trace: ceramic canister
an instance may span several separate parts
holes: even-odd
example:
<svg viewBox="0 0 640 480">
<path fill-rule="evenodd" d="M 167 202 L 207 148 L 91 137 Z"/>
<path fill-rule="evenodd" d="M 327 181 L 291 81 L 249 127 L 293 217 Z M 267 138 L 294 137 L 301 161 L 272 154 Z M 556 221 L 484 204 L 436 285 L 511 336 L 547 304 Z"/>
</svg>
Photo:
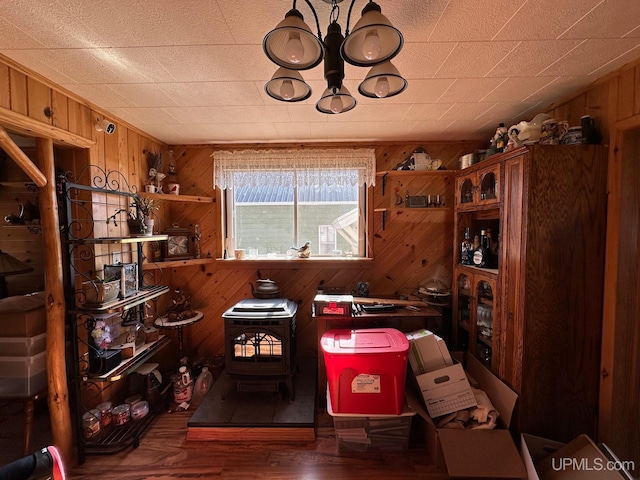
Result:
<svg viewBox="0 0 640 480">
<path fill-rule="evenodd" d="M 562 137 L 560 143 L 566 145 L 573 145 L 582 143 L 582 126 L 574 126 L 568 128 L 567 132 Z"/>
</svg>

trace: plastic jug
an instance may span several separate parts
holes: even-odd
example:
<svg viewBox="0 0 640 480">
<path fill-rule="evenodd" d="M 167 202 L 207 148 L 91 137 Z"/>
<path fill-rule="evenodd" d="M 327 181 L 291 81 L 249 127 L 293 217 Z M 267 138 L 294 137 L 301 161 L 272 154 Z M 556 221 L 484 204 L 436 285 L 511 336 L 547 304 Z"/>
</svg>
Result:
<svg viewBox="0 0 640 480">
<path fill-rule="evenodd" d="M 176 403 L 189 402 L 191 401 L 193 392 L 193 383 L 189 372 L 186 366 L 179 367 L 179 374 L 173 378 L 174 392 L 174 399 Z"/>
<path fill-rule="evenodd" d="M 213 383 L 213 378 L 212 374 L 205 365 L 196 380 L 193 395 L 192 403 L 195 405 L 199 405 L 207 394 L 211 387 Z"/>
</svg>

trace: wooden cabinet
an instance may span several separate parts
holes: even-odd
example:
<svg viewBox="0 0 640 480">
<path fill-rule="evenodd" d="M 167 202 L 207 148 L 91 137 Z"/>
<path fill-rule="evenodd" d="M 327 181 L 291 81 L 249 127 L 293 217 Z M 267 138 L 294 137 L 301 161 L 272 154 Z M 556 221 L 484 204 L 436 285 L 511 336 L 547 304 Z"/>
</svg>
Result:
<svg viewBox="0 0 640 480">
<path fill-rule="evenodd" d="M 519 405 L 514 424 L 515 430 L 566 442 L 583 433 L 595 436 L 599 377 L 599 362 L 606 223 L 606 151 L 600 146 L 546 146 L 534 145 L 496 156 L 458 173 L 455 184 L 462 186 L 466 179 L 480 180 L 487 170 L 498 171 L 496 199 L 491 207 L 482 204 L 483 198 L 475 197 L 475 202 L 456 203 L 454 218 L 454 270 L 455 274 L 453 324 L 455 346 L 464 346 L 470 354 L 482 357 L 485 351 L 477 348 L 483 343 L 478 336 L 477 324 L 479 300 L 473 281 L 476 276 L 471 267 L 460 265 L 460 244 L 465 228 L 492 228 L 499 240 L 498 265 L 488 276 L 494 278 L 491 369 L 519 394 Z M 460 275 L 467 275 L 471 291 L 460 288 Z M 469 317 L 470 335 L 466 338 L 460 320 Z"/>
</svg>

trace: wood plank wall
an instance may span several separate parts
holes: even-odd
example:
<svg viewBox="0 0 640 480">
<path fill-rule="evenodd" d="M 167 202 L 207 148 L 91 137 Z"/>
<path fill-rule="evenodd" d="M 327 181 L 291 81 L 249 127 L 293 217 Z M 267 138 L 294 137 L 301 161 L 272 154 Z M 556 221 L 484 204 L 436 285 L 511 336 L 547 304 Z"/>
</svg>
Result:
<svg viewBox="0 0 640 480">
<path fill-rule="evenodd" d="M 298 350 L 317 350 L 316 328 L 311 319 L 311 304 L 320 281 L 327 286 L 342 287 L 349 291 L 355 288 L 358 281 L 369 281 L 371 295 L 391 295 L 416 292 L 420 285 L 437 275 L 450 282 L 452 255 L 452 210 L 431 211 L 411 209 L 399 209 L 390 213 L 383 231 L 381 213 L 372 214 L 372 246 L 374 260 L 367 265 L 347 263 L 342 264 L 293 262 L 285 267 L 268 261 L 245 263 L 219 260 L 212 264 L 178 268 L 163 272 L 165 281 L 169 280 L 173 288 L 183 288 L 191 296 L 192 306 L 204 312 L 204 320 L 184 331 L 186 349 L 195 358 L 216 356 L 224 353 L 222 313 L 241 299 L 251 297 L 251 285 L 260 277 L 273 279 L 280 287 L 283 295 L 299 303 L 297 320 Z M 220 225 L 220 191 L 213 191 L 213 152 L 224 147 L 173 147 L 176 159 L 178 176 L 183 194 L 215 196 L 214 204 L 168 204 L 170 221 L 185 228 L 199 221 L 202 233 L 202 254 L 220 258 L 222 253 Z M 427 178 L 409 174 L 388 180 L 385 197 L 381 192 L 381 176 L 370 192 L 373 207 L 390 206 L 394 185 L 401 189 L 402 197 L 408 190 L 412 195 L 441 194 L 449 208 L 453 206 L 453 172 L 460 156 L 482 146 L 475 143 L 453 143 L 362 145 L 375 148 L 378 172 L 390 170 L 409 156 L 419 146 L 423 146 L 433 158 L 439 158 L 451 173 Z M 225 148 L 242 149 L 243 145 Z"/>
<path fill-rule="evenodd" d="M 23 151 L 35 162 L 36 158 L 29 126 L 40 124 L 44 127 L 49 126 L 77 136 L 87 148 L 73 148 L 68 143 L 56 142 L 55 147 L 56 166 L 68 171 L 78 173 L 88 164 L 96 165 L 104 170 L 120 170 L 131 185 L 142 185 L 141 173 L 146 178 L 146 162 L 143 149 L 159 150 L 165 146 L 150 136 L 111 116 L 107 117 L 117 125 L 113 136 L 95 131 L 94 123 L 106 116 L 104 111 L 4 57 L 0 55 L 0 124 L 10 132 L 25 137 Z M 42 288 L 44 284 L 42 249 L 42 236 L 37 229 L 10 225 L 3 219 L 12 213 L 18 215 L 22 204 L 27 202 L 38 203 L 37 195 L 19 184 L 29 180 L 4 152 L 0 149 L 0 183 L 6 182 L 12 185 L 0 185 L 0 249 L 33 266 L 33 273 L 6 278 L 10 295 L 20 295 Z M 24 121 L 17 125 L 14 117 L 9 118 L 13 113 L 24 117 Z"/>
</svg>

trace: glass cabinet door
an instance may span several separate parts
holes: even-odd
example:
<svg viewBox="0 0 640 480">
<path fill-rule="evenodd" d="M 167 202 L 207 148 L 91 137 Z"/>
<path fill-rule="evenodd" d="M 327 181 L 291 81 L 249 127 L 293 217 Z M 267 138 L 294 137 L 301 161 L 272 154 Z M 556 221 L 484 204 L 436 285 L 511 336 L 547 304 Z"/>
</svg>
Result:
<svg viewBox="0 0 640 480">
<path fill-rule="evenodd" d="M 491 283 L 485 280 L 479 280 L 476 284 L 475 332 L 475 355 L 489 368 L 491 369 L 493 349 L 493 323 L 494 289 Z"/>
<path fill-rule="evenodd" d="M 467 274 L 459 274 L 456 287 L 458 293 L 456 297 L 457 327 L 457 337 L 455 349 L 463 351 L 467 351 L 469 344 L 469 336 L 471 317 L 471 280 Z"/>
<path fill-rule="evenodd" d="M 459 204 L 469 204 L 473 203 L 474 199 L 473 193 L 474 189 L 472 178 L 466 178 L 461 181 L 459 189 Z"/>
<path fill-rule="evenodd" d="M 479 192 L 477 200 L 478 204 L 492 204 L 500 201 L 500 165 L 498 164 L 478 171 L 478 188 Z"/>
</svg>

